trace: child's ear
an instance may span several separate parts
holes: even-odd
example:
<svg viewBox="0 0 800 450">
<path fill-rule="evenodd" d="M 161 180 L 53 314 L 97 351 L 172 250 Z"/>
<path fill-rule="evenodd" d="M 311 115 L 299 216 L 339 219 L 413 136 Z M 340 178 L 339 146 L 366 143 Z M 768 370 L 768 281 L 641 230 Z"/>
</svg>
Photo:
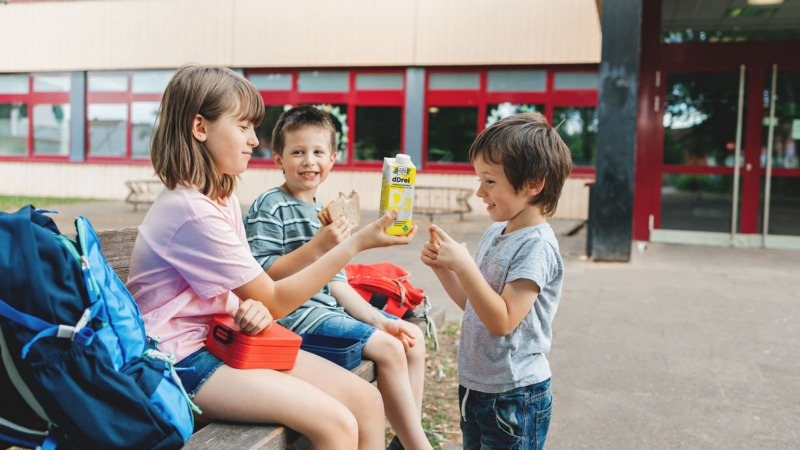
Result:
<svg viewBox="0 0 800 450">
<path fill-rule="evenodd" d="M 331 155 L 331 162 L 335 163 L 338 153 L 337 151 L 333 151 Z"/>
<path fill-rule="evenodd" d="M 199 114 L 197 114 L 194 119 L 192 123 L 192 136 L 200 142 L 205 142 L 207 139 L 207 122 L 205 118 Z"/>
<path fill-rule="evenodd" d="M 526 189 L 526 193 L 529 197 L 533 197 L 539 194 L 543 189 L 545 185 L 545 180 L 544 179 L 540 180 L 530 180 L 525 184 L 527 184 Z"/>
<path fill-rule="evenodd" d="M 282 170 L 283 169 L 282 160 L 282 156 L 279 154 L 273 151 L 272 156 L 273 160 L 278 168 Z"/>
</svg>

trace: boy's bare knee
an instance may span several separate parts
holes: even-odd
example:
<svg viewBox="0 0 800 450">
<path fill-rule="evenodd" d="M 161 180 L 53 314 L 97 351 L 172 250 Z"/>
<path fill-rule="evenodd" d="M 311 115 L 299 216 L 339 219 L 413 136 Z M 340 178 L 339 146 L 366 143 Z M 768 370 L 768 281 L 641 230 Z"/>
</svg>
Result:
<svg viewBox="0 0 800 450">
<path fill-rule="evenodd" d="M 383 351 L 386 356 L 386 360 L 395 361 L 405 360 L 405 349 L 402 342 L 392 336 L 388 336 L 388 337 L 383 344 Z"/>
<path fill-rule="evenodd" d="M 417 343 L 421 343 L 424 349 L 425 340 L 425 336 L 421 328 L 417 327 L 413 327 L 412 329 L 412 333 L 415 338 Z"/>
<path fill-rule="evenodd" d="M 424 360 L 426 357 L 426 349 L 424 341 L 417 341 L 414 347 L 410 348 L 408 353 L 409 355 L 409 359 L 420 359 Z"/>
<path fill-rule="evenodd" d="M 378 365 L 379 369 L 383 366 L 387 370 L 402 370 L 407 366 L 405 350 L 402 342 L 395 337 L 381 331 L 376 331 L 368 341 L 364 354 L 367 358 L 371 359 Z"/>
</svg>

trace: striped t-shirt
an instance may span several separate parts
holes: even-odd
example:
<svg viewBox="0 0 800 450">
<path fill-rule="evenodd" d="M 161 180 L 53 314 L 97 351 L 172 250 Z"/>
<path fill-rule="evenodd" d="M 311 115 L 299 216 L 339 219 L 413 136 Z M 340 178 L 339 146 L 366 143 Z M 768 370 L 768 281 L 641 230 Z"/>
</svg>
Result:
<svg viewBox="0 0 800 450">
<path fill-rule="evenodd" d="M 293 251 L 312 239 L 321 226 L 316 214 L 324 207 L 318 200 L 312 205 L 296 198 L 278 188 L 273 188 L 260 195 L 253 204 L 243 219 L 248 241 L 252 254 L 265 271 L 280 257 Z M 276 322 L 299 334 L 313 331 L 320 324 L 327 319 L 344 312 L 332 295 L 329 284 L 295 311 Z M 331 280 L 348 282 L 343 269 Z"/>
</svg>

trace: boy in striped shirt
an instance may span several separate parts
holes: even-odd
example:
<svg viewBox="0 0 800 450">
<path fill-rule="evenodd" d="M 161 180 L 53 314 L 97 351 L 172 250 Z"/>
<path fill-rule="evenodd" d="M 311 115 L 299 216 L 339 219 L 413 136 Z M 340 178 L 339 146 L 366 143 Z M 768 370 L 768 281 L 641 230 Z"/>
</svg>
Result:
<svg viewBox="0 0 800 450">
<path fill-rule="evenodd" d="M 272 279 L 279 280 L 300 271 L 348 237 L 350 233 L 348 221 L 343 216 L 325 227 L 320 224 L 316 214 L 324 207 L 315 197 L 318 187 L 328 176 L 336 158 L 336 134 L 331 116 L 311 106 L 298 106 L 282 114 L 273 132 L 272 152 L 275 163 L 283 171 L 286 182 L 282 185 L 264 192 L 253 204 L 244 219 L 249 244 L 253 255 Z M 388 315 L 374 308 L 350 287 L 342 269 L 332 281 L 294 312 L 280 319 L 278 323 L 299 334 L 320 334 L 361 340 L 363 356 L 374 361 L 378 367 L 378 386 L 384 402 L 386 415 L 398 436 L 389 448 L 430 449 L 420 420 L 425 364 L 425 347 L 422 333 L 418 327 Z"/>
</svg>

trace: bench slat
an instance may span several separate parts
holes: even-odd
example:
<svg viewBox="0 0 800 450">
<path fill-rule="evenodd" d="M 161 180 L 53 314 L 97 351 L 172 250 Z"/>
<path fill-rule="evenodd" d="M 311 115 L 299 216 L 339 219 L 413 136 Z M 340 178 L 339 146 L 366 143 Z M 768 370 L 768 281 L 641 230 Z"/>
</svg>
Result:
<svg viewBox="0 0 800 450">
<path fill-rule="evenodd" d="M 208 450 L 226 448 L 247 450 L 252 449 L 285 449 L 291 446 L 303 436 L 288 428 L 280 426 L 256 426 L 247 424 L 219 423 L 212 423 L 194 434 L 186 444 L 185 449 Z"/>
<path fill-rule="evenodd" d="M 117 274 L 123 282 L 127 282 L 130 265 L 130 259 L 138 232 L 137 227 L 129 227 L 127 228 L 100 231 L 97 233 L 101 244 L 101 249 L 110 266 Z"/>
</svg>

